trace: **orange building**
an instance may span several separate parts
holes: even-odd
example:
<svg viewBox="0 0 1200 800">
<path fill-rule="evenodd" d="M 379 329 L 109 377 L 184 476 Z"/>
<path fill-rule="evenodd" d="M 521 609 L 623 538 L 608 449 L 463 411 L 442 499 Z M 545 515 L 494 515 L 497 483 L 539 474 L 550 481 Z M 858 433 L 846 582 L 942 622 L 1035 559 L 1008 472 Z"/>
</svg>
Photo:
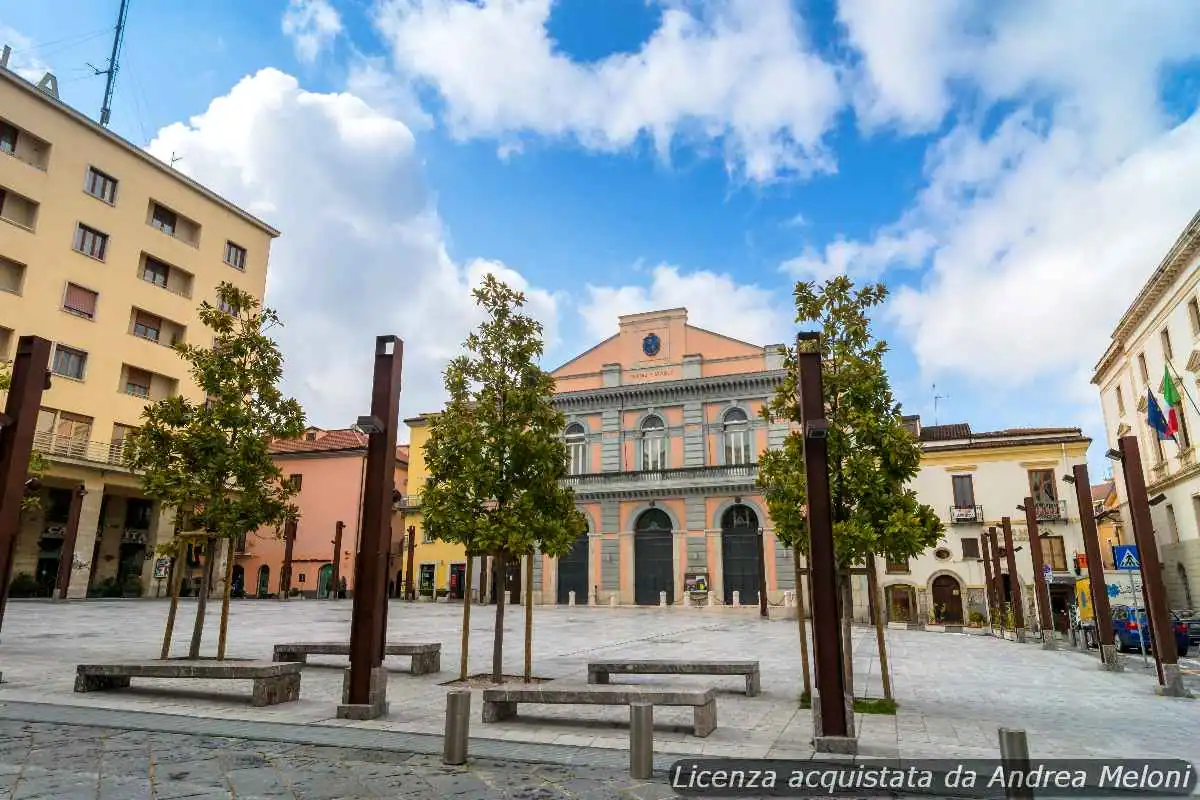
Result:
<svg viewBox="0 0 1200 800">
<path fill-rule="evenodd" d="M 344 523 L 338 556 L 340 577 L 345 579 L 347 590 L 353 592 L 354 563 L 362 510 L 363 481 L 365 473 L 368 437 L 354 429 L 326 430 L 310 427 L 299 440 L 277 442 L 271 447 L 276 463 L 299 489 L 293 499 L 300 512 L 292 553 L 292 588 L 307 597 L 327 597 L 334 572 L 333 563 L 337 523 Z M 279 581 L 285 557 L 285 543 L 281 534 L 272 529 L 264 529 L 251 534 L 237 546 L 232 587 L 235 594 L 262 597 L 272 596 L 280 590 Z M 408 447 L 397 447 L 396 490 L 403 495 L 407 488 Z M 393 528 L 396 536 L 400 536 L 399 515 Z"/>
</svg>

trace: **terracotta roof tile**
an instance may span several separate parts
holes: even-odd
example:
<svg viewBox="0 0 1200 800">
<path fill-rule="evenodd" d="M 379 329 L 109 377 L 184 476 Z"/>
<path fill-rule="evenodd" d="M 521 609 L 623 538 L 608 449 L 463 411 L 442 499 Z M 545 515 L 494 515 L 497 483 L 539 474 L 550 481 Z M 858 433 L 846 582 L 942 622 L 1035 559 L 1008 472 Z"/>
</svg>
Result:
<svg viewBox="0 0 1200 800">
<path fill-rule="evenodd" d="M 920 441 L 941 441 L 965 439 L 971 438 L 972 434 L 968 423 L 956 423 L 952 424 L 925 426 L 920 429 Z"/>
<path fill-rule="evenodd" d="M 271 452 L 278 455 L 326 452 L 364 448 L 367 444 L 367 436 L 351 428 L 330 430 L 310 428 L 303 437 L 293 440 L 278 440 L 271 445 Z"/>
<path fill-rule="evenodd" d="M 1065 435 L 1082 433 L 1079 428 L 1068 427 L 1046 428 L 1026 427 L 1028 428 L 1013 428 L 994 431 L 973 433 L 973 438 L 996 438 L 1016 436 L 1045 435 Z"/>
<path fill-rule="evenodd" d="M 1091 486 L 1091 495 L 1093 502 L 1102 502 L 1106 500 L 1110 493 L 1114 491 L 1115 486 L 1113 481 L 1109 480 L 1102 483 Z"/>
</svg>

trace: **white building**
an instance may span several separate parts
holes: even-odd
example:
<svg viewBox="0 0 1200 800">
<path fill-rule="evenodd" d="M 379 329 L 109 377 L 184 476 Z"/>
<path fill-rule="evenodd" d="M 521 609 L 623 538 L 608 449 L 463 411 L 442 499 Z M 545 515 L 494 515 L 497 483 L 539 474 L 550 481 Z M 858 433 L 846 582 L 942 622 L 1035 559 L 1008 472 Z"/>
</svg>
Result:
<svg viewBox="0 0 1200 800">
<path fill-rule="evenodd" d="M 1090 440 L 1077 428 L 1031 428 L 975 433 L 968 424 L 921 426 L 919 417 L 905 417 L 905 421 L 922 444 L 921 470 L 911 485 L 922 502 L 935 508 L 946 528 L 938 546 L 905 563 L 878 564 L 889 620 L 925 623 L 931 607 L 940 606 L 945 623 L 968 623 L 971 611 L 986 613 L 985 577 L 980 540 L 989 526 L 997 526 L 1003 548 L 1002 517 L 1009 516 L 1027 626 L 1036 627 L 1032 611 L 1034 574 L 1024 513 L 1016 508 L 1027 497 L 1035 498 L 1044 562 L 1052 567 L 1050 586 L 1055 628 L 1066 631 L 1077 574 L 1076 558 L 1084 552 L 1075 489 L 1061 480 L 1077 464 L 1085 463 Z M 1001 554 L 1001 573 L 1010 599 L 1007 562 Z"/>
<path fill-rule="evenodd" d="M 1149 497 L 1166 496 L 1150 509 L 1161 558 L 1169 605 L 1177 609 L 1195 609 L 1200 603 L 1200 468 L 1193 445 L 1195 436 L 1200 435 L 1200 342 L 1200 213 L 1193 217 L 1116 326 L 1108 349 L 1095 368 L 1093 382 L 1099 387 L 1108 447 L 1115 448 L 1119 437 L 1132 434 L 1138 436 Z M 1160 442 L 1147 423 L 1147 389 L 1151 388 L 1162 405 L 1160 386 L 1166 369 L 1170 370 L 1183 403 L 1180 442 Z M 1114 469 L 1123 520 L 1129 530 L 1128 501 L 1120 468 Z"/>
</svg>

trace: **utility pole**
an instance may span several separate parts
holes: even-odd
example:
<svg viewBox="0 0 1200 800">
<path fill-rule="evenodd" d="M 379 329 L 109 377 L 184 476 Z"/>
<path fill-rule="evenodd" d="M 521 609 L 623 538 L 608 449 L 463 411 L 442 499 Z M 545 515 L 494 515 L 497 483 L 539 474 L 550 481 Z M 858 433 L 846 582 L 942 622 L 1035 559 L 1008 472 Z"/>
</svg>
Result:
<svg viewBox="0 0 1200 800">
<path fill-rule="evenodd" d="M 4 412 L 0 417 L 0 625 L 2 625 L 20 525 L 22 506 L 26 488 L 29 484 L 28 471 L 42 395 L 50 383 L 49 365 L 51 342 L 41 337 L 20 336 L 11 371 L 11 380 Z"/>
<path fill-rule="evenodd" d="M 808 495 L 808 517 L 810 537 L 809 575 L 811 580 L 816 678 L 816 688 L 812 701 L 814 716 L 814 749 L 819 752 L 857 753 L 851 698 L 847 696 L 843 659 L 837 577 L 838 572 L 833 541 L 833 513 L 829 481 L 828 452 L 828 425 L 824 408 L 820 333 L 804 332 L 797 335 L 797 357 L 799 372 L 798 391 Z"/>
<path fill-rule="evenodd" d="M 123 43 L 129 4 L 129 0 L 121 0 L 114 35 L 113 44 L 107 69 L 101 70 L 93 66 L 91 67 L 97 76 L 106 75 L 106 84 L 99 121 L 101 126 L 107 127 L 111 117 L 111 106 L 115 88 L 116 77 L 119 70 L 119 58 Z"/>
</svg>

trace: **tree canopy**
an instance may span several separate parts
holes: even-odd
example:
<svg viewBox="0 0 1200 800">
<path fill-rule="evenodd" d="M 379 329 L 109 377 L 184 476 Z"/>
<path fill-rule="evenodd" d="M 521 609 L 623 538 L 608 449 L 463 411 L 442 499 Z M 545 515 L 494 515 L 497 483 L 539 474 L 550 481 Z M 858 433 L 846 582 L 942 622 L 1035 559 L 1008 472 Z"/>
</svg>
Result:
<svg viewBox="0 0 1200 800">
<path fill-rule="evenodd" d="M 836 557 L 843 568 L 860 563 L 871 554 L 899 561 L 916 556 L 938 542 L 944 527 L 932 508 L 919 502 L 915 492 L 906 486 L 919 472 L 921 451 L 917 440 L 903 424 L 900 408 L 893 396 L 883 360 L 888 346 L 871 333 L 869 311 L 886 300 L 887 290 L 881 283 L 856 288 L 849 278 L 839 275 L 820 286 L 802 281 L 795 287 L 796 321 L 801 328 L 818 328 L 821 334 L 824 397 L 829 428 L 827 444 Z M 803 435 L 793 430 L 779 449 L 760 456 L 759 478 L 779 540 L 808 552 L 809 539 L 804 510 L 807 502 Z M 787 376 L 762 414 L 769 420 L 798 420 L 798 360 L 790 349 L 785 361 Z"/>
</svg>

